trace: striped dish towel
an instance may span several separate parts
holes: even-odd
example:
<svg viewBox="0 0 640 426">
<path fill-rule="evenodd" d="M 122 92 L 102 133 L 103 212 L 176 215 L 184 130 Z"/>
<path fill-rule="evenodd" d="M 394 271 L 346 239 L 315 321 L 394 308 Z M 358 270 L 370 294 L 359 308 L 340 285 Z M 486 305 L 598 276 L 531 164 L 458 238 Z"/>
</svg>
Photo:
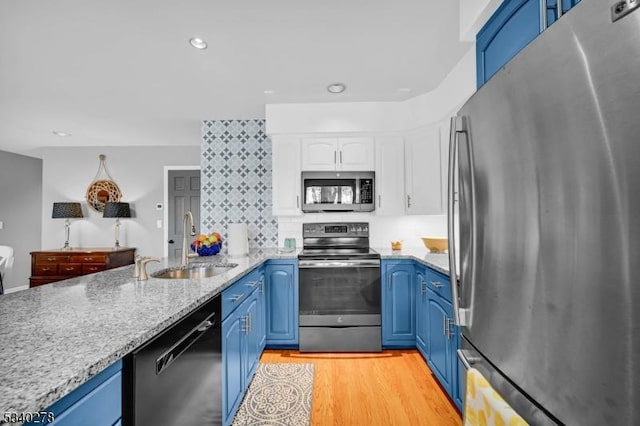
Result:
<svg viewBox="0 0 640 426">
<path fill-rule="evenodd" d="M 467 371 L 467 380 L 464 413 L 464 426 L 526 426 L 529 424 L 518 415 L 500 395 L 494 390 L 486 379 L 477 369 L 469 368 Z"/>
</svg>

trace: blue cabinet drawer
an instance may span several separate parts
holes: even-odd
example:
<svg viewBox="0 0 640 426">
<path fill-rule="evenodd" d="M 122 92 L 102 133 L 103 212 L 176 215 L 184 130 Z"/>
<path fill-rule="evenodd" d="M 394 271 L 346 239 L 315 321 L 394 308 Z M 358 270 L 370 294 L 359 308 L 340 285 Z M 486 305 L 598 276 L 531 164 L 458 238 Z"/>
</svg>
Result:
<svg viewBox="0 0 640 426">
<path fill-rule="evenodd" d="M 44 423 L 60 426 L 82 426 L 86 425 L 113 426 L 122 418 L 122 360 L 118 360 L 80 386 L 51 405 L 44 411 L 52 414 L 54 418 L 53 423 Z M 46 418 L 42 418 L 37 422 L 25 423 L 25 425 L 41 425 Z"/>
<path fill-rule="evenodd" d="M 452 298 L 451 293 L 451 283 L 449 277 L 448 277 L 427 267 L 425 277 L 426 283 L 425 281 L 426 288 L 433 290 L 437 294 L 442 297 L 446 300 L 451 303 Z"/>
<path fill-rule="evenodd" d="M 231 286 L 222 292 L 222 314 L 224 320 L 231 312 L 241 305 L 244 300 L 259 286 L 261 277 L 259 269 L 256 269 L 243 277 Z"/>
</svg>

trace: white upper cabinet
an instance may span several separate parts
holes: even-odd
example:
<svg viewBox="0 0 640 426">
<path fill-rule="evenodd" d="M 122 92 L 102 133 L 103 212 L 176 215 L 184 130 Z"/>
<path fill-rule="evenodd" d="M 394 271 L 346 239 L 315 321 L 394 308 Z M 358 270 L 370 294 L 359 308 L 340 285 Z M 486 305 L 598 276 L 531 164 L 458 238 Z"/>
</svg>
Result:
<svg viewBox="0 0 640 426">
<path fill-rule="evenodd" d="M 443 195 L 442 191 L 446 184 L 443 185 L 442 160 L 441 154 L 440 131 L 438 124 L 431 127 L 421 129 L 406 136 L 405 143 L 405 214 L 421 214 L 425 215 L 444 214 L 447 208 L 443 203 Z"/>
<path fill-rule="evenodd" d="M 391 216 L 404 214 L 405 187 L 405 167 L 404 138 L 399 136 L 376 137 L 376 185 L 375 189 L 376 193 L 376 214 Z"/>
<path fill-rule="evenodd" d="M 369 137 L 320 137 L 318 138 L 304 138 L 302 141 L 302 170 L 307 171 L 335 170 L 352 171 L 367 171 L 374 170 L 375 164 L 375 144 L 373 138 Z"/>
<path fill-rule="evenodd" d="M 300 138 L 295 136 L 272 136 L 272 162 L 273 166 L 272 170 L 273 186 L 273 216 L 286 216 L 301 215 L 301 174 L 300 163 L 301 157 L 300 142 Z"/>
</svg>

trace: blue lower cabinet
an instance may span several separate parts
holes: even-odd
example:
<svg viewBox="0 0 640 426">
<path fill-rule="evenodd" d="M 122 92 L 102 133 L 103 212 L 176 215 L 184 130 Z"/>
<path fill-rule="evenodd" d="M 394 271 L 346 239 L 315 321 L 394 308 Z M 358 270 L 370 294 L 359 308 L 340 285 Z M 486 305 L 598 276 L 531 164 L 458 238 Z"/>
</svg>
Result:
<svg viewBox="0 0 640 426">
<path fill-rule="evenodd" d="M 428 359 L 428 302 L 426 272 L 426 266 L 415 264 L 416 290 L 416 346 L 419 351 L 426 360 Z"/>
<path fill-rule="evenodd" d="M 244 321 L 238 309 L 233 312 L 222 322 L 222 404 L 223 424 L 230 424 L 241 402 L 244 390 L 243 387 L 243 380 L 244 376 L 242 366 L 244 357 L 246 357 L 244 345 Z"/>
<path fill-rule="evenodd" d="M 286 346 L 293 347 L 298 346 L 298 275 L 297 260 L 270 260 L 265 268 L 266 323 L 266 345 L 271 346 Z"/>
<path fill-rule="evenodd" d="M 466 392 L 466 370 L 464 366 L 457 356 L 457 351 L 461 346 L 461 335 L 459 327 L 457 331 L 457 336 L 454 353 L 453 355 L 454 365 L 457 366 L 456 377 L 456 381 L 454 384 L 453 396 L 453 400 L 458 409 L 462 412 L 463 408 L 464 400 Z"/>
<path fill-rule="evenodd" d="M 230 313 L 222 323 L 222 388 L 223 424 L 227 425 L 231 423 L 254 374 L 257 368 L 261 354 L 260 341 L 259 312 L 258 303 L 260 294 L 257 287 L 237 309 Z"/>
<path fill-rule="evenodd" d="M 25 419 L 21 420 L 35 420 L 24 424 L 31 425 L 51 424 L 59 426 L 83 426 L 89 424 L 99 426 L 112 426 L 121 420 L 122 412 L 122 361 L 120 359 L 100 373 L 46 409 L 43 416 L 37 419 Z"/>
<path fill-rule="evenodd" d="M 438 379 L 441 385 L 447 390 L 448 394 L 452 397 L 453 373 L 453 357 L 451 339 L 457 341 L 457 336 L 452 334 L 450 322 L 452 315 L 452 308 L 451 304 L 433 291 L 431 288 L 427 288 L 428 298 L 428 340 L 429 352 L 428 363 L 431 369 Z"/>
<path fill-rule="evenodd" d="M 384 347 L 416 347 L 416 315 L 415 272 L 413 261 L 395 260 L 388 261 L 384 260 L 382 264 L 382 343 Z"/>
</svg>

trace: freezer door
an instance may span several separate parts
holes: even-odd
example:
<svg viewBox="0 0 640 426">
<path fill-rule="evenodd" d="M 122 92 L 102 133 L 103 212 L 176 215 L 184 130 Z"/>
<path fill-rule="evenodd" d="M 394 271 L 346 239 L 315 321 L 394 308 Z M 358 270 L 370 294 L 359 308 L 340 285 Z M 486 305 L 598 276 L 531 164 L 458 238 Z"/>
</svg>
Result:
<svg viewBox="0 0 640 426">
<path fill-rule="evenodd" d="M 524 419 L 530 424 L 542 426 L 554 426 L 559 423 L 554 419 L 512 383 L 499 371 L 480 353 L 465 339 L 463 338 L 461 342 L 461 349 L 457 351 L 458 358 L 464 367 L 464 374 L 469 367 L 477 369 L 491 384 L 492 388 L 504 399 L 509 401 L 511 407 Z"/>
<path fill-rule="evenodd" d="M 612 23 L 610 1 L 583 0 L 527 47 L 477 92 L 457 114 L 458 159 L 460 171 L 460 307 L 470 309 L 469 323 L 462 331 L 477 349 L 522 390 L 563 423 L 585 425 L 640 425 L 640 212 L 640 10 Z"/>
</svg>

